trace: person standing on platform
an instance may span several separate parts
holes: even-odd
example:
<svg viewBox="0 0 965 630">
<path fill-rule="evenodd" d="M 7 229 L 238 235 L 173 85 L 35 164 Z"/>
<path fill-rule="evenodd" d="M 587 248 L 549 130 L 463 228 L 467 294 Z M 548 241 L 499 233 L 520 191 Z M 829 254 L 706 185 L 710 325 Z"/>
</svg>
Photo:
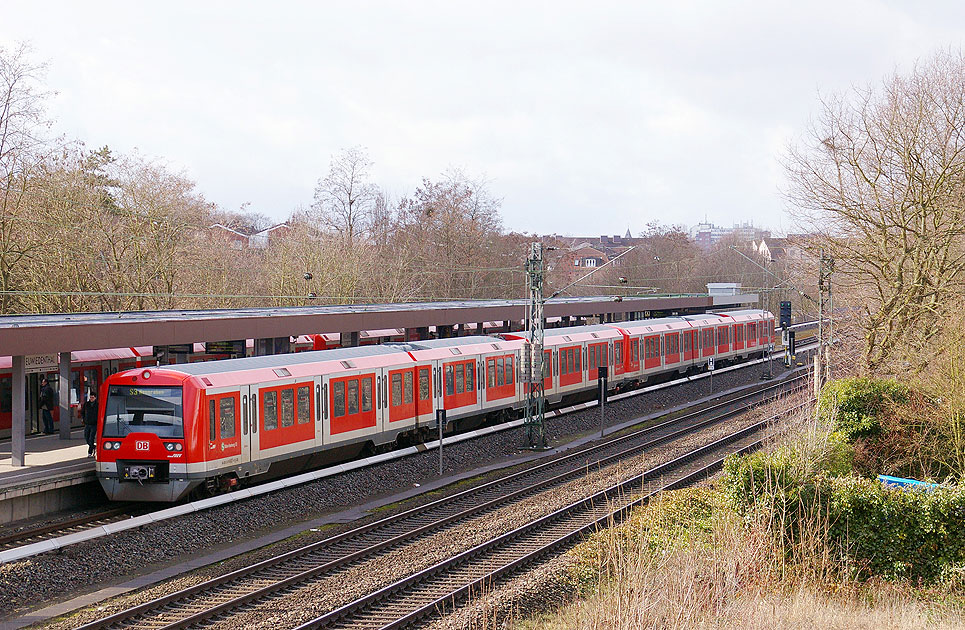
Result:
<svg viewBox="0 0 965 630">
<path fill-rule="evenodd" d="M 83 403 L 80 414 L 83 419 L 84 425 L 84 433 L 85 439 L 89 447 L 88 457 L 93 456 L 96 436 L 98 407 L 96 392 L 91 391 L 88 396 L 88 400 Z"/>
<path fill-rule="evenodd" d="M 43 434 L 54 434 L 53 420 L 51 412 L 55 405 L 55 399 L 54 392 L 47 379 L 42 377 L 39 402 L 42 412 L 43 426 Z"/>
</svg>

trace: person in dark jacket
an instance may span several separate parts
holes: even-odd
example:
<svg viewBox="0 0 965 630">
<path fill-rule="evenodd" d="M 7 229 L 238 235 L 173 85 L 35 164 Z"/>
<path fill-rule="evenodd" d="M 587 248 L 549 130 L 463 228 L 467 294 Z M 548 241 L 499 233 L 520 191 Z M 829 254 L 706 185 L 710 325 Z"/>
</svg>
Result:
<svg viewBox="0 0 965 630">
<path fill-rule="evenodd" d="M 46 378 L 41 378 L 41 387 L 39 399 L 39 405 L 42 411 L 42 416 L 44 428 L 43 429 L 44 434 L 54 434 L 53 420 L 51 413 L 56 403 L 53 389 Z"/>
<path fill-rule="evenodd" d="M 85 439 L 89 447 L 88 457 L 93 456 L 95 443 L 97 426 L 98 406 L 96 392 L 91 391 L 88 396 L 88 400 L 82 404 L 80 414 L 84 424 L 84 433 Z"/>
</svg>

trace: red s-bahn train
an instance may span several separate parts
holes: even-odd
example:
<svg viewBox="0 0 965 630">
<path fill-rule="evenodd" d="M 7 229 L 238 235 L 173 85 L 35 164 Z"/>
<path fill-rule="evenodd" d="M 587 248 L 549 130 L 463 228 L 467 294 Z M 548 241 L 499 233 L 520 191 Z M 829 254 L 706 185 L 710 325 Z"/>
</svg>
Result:
<svg viewBox="0 0 965 630">
<path fill-rule="evenodd" d="M 520 381 L 520 365 L 526 342 L 524 333 L 508 333 L 501 336 L 473 336 L 132 369 L 110 376 L 101 388 L 96 457 L 97 476 L 111 500 L 176 501 L 188 495 L 229 490 L 252 480 L 306 469 L 353 456 L 366 448 L 375 449 L 423 439 L 436 429 L 436 409 L 446 409 L 447 430 L 515 415 L 525 404 L 525 390 Z M 545 330 L 544 390 L 550 404 L 595 392 L 598 367 L 607 366 L 611 389 L 639 383 L 668 372 L 700 368 L 712 357 L 716 360 L 745 358 L 774 340 L 774 316 L 759 309 Z"/>
</svg>

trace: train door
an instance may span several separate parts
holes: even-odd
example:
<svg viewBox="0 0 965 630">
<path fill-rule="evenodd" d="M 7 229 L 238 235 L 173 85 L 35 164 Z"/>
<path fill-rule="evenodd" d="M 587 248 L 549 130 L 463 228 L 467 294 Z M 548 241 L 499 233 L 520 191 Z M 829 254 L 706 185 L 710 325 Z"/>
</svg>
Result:
<svg viewBox="0 0 965 630">
<path fill-rule="evenodd" d="M 253 426 L 250 417 L 249 400 L 250 386 L 243 386 L 240 391 L 240 399 L 241 407 L 240 411 L 241 419 L 241 452 L 242 462 L 251 462 Z"/>
<path fill-rule="evenodd" d="M 393 422 L 402 425 L 407 425 L 415 422 L 416 408 L 415 368 L 406 367 L 406 368 L 388 371 L 389 386 L 388 384 L 389 405 L 388 420 L 391 427 Z"/>
<path fill-rule="evenodd" d="M 432 388 L 432 367 L 429 365 L 422 365 L 416 367 L 416 378 L 417 382 L 416 393 L 416 425 L 430 421 L 433 411 Z"/>
<path fill-rule="evenodd" d="M 205 458 L 208 470 L 215 470 L 219 468 L 244 463 L 250 460 L 250 440 L 244 430 L 249 428 L 244 421 L 244 406 L 242 402 L 242 391 L 235 387 L 208 389 L 205 394 L 206 403 L 205 423 Z M 244 392 L 247 399 L 247 387 Z"/>
</svg>

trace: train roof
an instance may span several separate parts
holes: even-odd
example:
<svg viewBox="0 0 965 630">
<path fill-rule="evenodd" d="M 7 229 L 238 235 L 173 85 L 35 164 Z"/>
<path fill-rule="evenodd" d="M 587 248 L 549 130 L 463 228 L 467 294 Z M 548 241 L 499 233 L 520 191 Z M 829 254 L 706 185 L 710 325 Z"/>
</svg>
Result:
<svg viewBox="0 0 965 630">
<path fill-rule="evenodd" d="M 544 346 L 551 347 L 572 343 L 592 343 L 596 340 L 608 341 L 608 340 L 621 337 L 622 333 L 612 325 L 601 324 L 558 328 L 549 328 L 544 330 Z M 509 340 L 521 340 L 525 341 L 531 339 L 531 334 L 525 331 L 510 333 L 505 333 L 504 337 Z"/>
<path fill-rule="evenodd" d="M 760 317 L 762 313 L 761 309 L 741 309 L 743 310 L 728 311 L 722 314 L 734 317 L 742 316 L 753 317 Z M 773 316 L 770 312 L 766 311 L 762 311 L 767 316 Z"/>
<path fill-rule="evenodd" d="M 610 333 L 614 332 L 613 326 L 605 324 L 588 325 L 573 326 L 557 328 L 544 328 L 544 337 L 554 337 L 566 335 L 573 335 L 605 332 Z M 525 331 L 519 331 L 504 333 L 506 337 L 525 339 L 531 338 L 530 332 Z"/>
<path fill-rule="evenodd" d="M 279 354 L 263 356 L 163 366 L 156 368 L 165 370 L 174 371 L 193 376 L 207 375 L 226 372 L 276 368 L 302 364 L 335 361 L 382 355 L 404 354 L 404 350 L 388 345 L 342 348 L 294 353 Z"/>
<path fill-rule="evenodd" d="M 683 319 L 705 325 L 710 324 L 715 324 L 724 322 L 730 319 L 730 314 L 714 313 L 705 313 L 707 314 L 687 315 L 681 317 Z"/>
<path fill-rule="evenodd" d="M 489 343 L 498 343 L 504 340 L 497 337 L 482 335 L 469 335 L 471 336 L 444 338 L 429 340 L 411 341 L 404 344 L 390 344 L 399 347 L 404 345 L 416 350 L 421 350 L 443 348 L 456 346 L 482 344 Z"/>
<path fill-rule="evenodd" d="M 455 355 L 460 355 L 465 352 L 471 355 L 475 353 L 484 354 L 509 351 L 513 352 L 519 346 L 519 341 L 507 340 L 497 337 L 481 335 L 473 335 L 471 336 L 389 344 L 409 352 L 413 358 L 419 361 L 450 358 Z"/>
<path fill-rule="evenodd" d="M 614 323 L 613 326 L 621 328 L 631 334 L 652 333 L 659 333 L 677 330 L 688 329 L 692 329 L 693 325 L 689 320 L 679 317 L 666 317 L 661 318 Z"/>
</svg>

